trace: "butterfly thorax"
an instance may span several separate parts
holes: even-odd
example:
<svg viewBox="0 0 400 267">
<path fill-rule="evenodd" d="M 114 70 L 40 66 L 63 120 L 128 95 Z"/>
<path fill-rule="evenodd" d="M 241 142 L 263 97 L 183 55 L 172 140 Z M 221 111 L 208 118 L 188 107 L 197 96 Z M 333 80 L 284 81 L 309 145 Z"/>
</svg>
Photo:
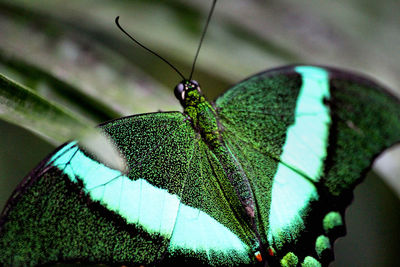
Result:
<svg viewBox="0 0 400 267">
<path fill-rule="evenodd" d="M 201 91 L 200 87 L 196 81 L 190 80 L 192 81 L 184 81 L 179 84 L 175 89 L 175 94 L 178 99 L 183 107 L 185 113 L 190 119 L 195 130 L 201 135 L 203 139 L 212 150 L 222 145 L 221 144 L 220 135 L 215 111 L 211 104 L 206 100 Z"/>
</svg>

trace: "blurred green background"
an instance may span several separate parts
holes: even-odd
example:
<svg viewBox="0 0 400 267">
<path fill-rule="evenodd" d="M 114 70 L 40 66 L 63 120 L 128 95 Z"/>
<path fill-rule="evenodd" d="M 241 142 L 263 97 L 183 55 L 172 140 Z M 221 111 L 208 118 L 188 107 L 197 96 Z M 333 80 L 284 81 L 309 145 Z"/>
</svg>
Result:
<svg viewBox="0 0 400 267">
<path fill-rule="evenodd" d="M 114 19 L 119 15 L 121 24 L 139 40 L 161 54 L 188 75 L 211 1 L 201 0 L 182 1 L 124 0 L 69 0 L 11 1 L 0 0 L 0 72 L 32 89 L 49 101 L 94 124 L 125 115 L 162 110 L 181 110 L 171 91 L 181 78 L 164 63 L 128 40 L 115 26 Z M 230 86 L 251 75 L 269 68 L 296 63 L 310 63 L 334 66 L 368 74 L 391 89 L 394 94 L 400 96 L 400 33 L 399 0 L 370 1 L 366 0 L 328 1 L 306 0 L 219 0 L 198 60 L 194 78 L 200 82 L 206 95 L 212 100 Z M 348 235 L 335 243 L 336 260 L 331 266 L 397 266 L 400 247 L 400 187 L 399 154 L 398 149 L 383 157 L 374 168 L 384 179 L 371 172 L 364 183 L 357 187 L 354 202 L 346 212 Z M 9 120 L 0 120 L 0 207 L 4 206 L 13 189 L 29 171 L 60 143 L 56 140 L 44 140 L 40 128 L 34 134 Z"/>
</svg>

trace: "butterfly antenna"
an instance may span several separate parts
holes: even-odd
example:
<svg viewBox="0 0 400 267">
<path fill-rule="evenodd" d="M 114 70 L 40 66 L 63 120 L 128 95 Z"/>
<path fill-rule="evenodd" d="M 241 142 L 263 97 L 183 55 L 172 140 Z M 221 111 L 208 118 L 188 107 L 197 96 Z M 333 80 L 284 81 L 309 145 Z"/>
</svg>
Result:
<svg viewBox="0 0 400 267">
<path fill-rule="evenodd" d="M 212 16 L 217 0 L 213 0 L 212 6 L 210 11 L 204 28 L 202 34 L 199 45 L 197 49 L 197 50 L 193 63 L 191 71 L 189 78 L 189 80 L 191 80 L 195 67 L 195 66 L 199 53 L 203 40 L 207 31 L 208 26 Z"/>
<path fill-rule="evenodd" d="M 182 73 L 174 66 L 168 61 L 157 53 L 148 48 L 141 43 L 124 30 L 119 23 L 119 16 L 117 16 L 115 20 L 115 22 L 119 29 L 133 41 L 141 47 L 159 58 L 167 64 L 173 69 L 181 76 L 183 80 L 186 80 Z"/>
</svg>

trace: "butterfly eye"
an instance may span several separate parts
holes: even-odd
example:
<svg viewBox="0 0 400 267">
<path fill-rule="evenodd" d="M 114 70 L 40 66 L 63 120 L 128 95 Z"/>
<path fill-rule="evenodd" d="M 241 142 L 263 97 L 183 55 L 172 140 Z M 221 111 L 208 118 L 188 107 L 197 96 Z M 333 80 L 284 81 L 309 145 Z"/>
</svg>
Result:
<svg viewBox="0 0 400 267">
<path fill-rule="evenodd" d="M 199 84 L 196 80 L 190 80 L 190 83 L 195 86 L 199 93 L 200 92 L 201 92 Z"/>
<path fill-rule="evenodd" d="M 179 101 L 183 101 L 184 100 L 185 88 L 184 84 L 182 83 L 180 83 L 175 87 L 174 92 L 174 93 L 176 97 Z"/>
</svg>

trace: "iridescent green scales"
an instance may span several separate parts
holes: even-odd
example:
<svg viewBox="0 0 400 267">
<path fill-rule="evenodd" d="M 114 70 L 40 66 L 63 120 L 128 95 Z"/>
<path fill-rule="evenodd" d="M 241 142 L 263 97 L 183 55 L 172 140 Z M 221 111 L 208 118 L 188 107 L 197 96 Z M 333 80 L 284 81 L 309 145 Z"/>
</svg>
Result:
<svg viewBox="0 0 400 267">
<path fill-rule="evenodd" d="M 389 95 L 378 85 L 362 77 L 333 69 L 314 66 L 290 66 L 258 74 L 234 86 L 212 103 L 205 100 L 196 81 L 184 81 L 176 87 L 175 94 L 183 106 L 183 112 L 161 112 L 137 115 L 106 122 L 100 126 L 120 150 L 127 160 L 129 171 L 126 175 L 103 165 L 73 142 L 66 144 L 46 159 L 26 177 L 10 199 L 0 219 L 0 263 L 5 266 L 46 264 L 50 262 L 69 261 L 134 265 L 153 265 L 180 264 L 221 266 L 254 265 L 318 267 L 327 265 L 332 259 L 333 241 L 344 233 L 344 209 L 350 203 L 354 186 L 359 183 L 376 155 L 386 148 L 400 140 L 400 107 L 398 101 Z"/>
<path fill-rule="evenodd" d="M 294 267 L 298 265 L 298 258 L 294 253 L 290 252 L 289 251 L 280 261 L 280 263 L 282 267 Z"/>
<path fill-rule="evenodd" d="M 332 252 L 320 254 L 319 237 L 322 233 L 329 239 L 329 248 L 337 237 L 344 234 L 342 215 L 351 198 L 351 191 L 360 180 L 376 155 L 385 148 L 398 141 L 400 136 L 400 117 L 398 100 L 383 92 L 379 86 L 364 78 L 336 70 L 312 66 L 296 66 L 292 68 L 284 68 L 259 74 L 248 79 L 229 90 L 216 101 L 217 114 L 223 129 L 223 138 L 239 160 L 252 186 L 257 205 L 256 209 L 259 214 L 257 225 L 263 243 L 267 243 L 275 252 L 270 258 L 283 257 L 289 252 L 294 253 L 301 263 L 305 257 L 310 256 L 326 265 L 332 258 Z M 302 100 L 303 90 L 310 90 L 310 100 Z M 293 247 L 302 247 L 301 252 L 289 251 Z M 286 154 L 286 149 L 292 147 L 292 152 Z M 307 246 L 309 255 L 303 254 Z M 274 184 L 279 185 L 275 193 Z"/>
<path fill-rule="evenodd" d="M 324 217 L 323 222 L 323 227 L 324 231 L 328 234 L 335 229 L 337 229 L 337 227 L 339 227 L 343 226 L 343 221 L 342 217 L 339 212 L 331 211 Z"/>
<path fill-rule="evenodd" d="M 302 264 L 301 263 L 301 267 L 321 267 L 321 263 L 318 262 L 315 258 L 308 256 L 306 256 Z"/>
</svg>

